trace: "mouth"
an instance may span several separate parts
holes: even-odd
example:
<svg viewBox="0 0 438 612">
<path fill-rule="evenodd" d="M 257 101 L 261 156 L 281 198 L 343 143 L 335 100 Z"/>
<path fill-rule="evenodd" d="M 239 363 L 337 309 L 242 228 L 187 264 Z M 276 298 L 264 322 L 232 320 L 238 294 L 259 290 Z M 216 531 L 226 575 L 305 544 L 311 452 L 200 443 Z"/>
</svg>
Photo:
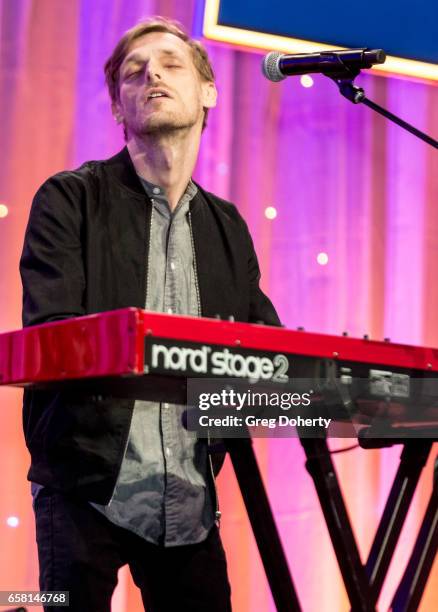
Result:
<svg viewBox="0 0 438 612">
<path fill-rule="evenodd" d="M 146 100 L 146 102 L 157 99 L 170 98 L 169 94 L 164 90 L 158 89 L 153 89 L 148 92 L 148 94 Z"/>
</svg>

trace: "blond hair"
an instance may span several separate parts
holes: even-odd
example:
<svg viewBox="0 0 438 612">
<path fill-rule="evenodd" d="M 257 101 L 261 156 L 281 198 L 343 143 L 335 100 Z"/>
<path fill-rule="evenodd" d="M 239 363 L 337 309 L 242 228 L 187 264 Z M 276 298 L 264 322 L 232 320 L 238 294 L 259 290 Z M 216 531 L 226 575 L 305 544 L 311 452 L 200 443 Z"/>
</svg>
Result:
<svg viewBox="0 0 438 612">
<path fill-rule="evenodd" d="M 154 32 L 160 32 L 173 34 L 183 40 L 190 48 L 194 65 L 203 81 L 215 82 L 215 76 L 207 52 L 204 47 L 200 42 L 189 37 L 180 24 L 176 21 L 161 17 L 153 17 L 140 22 L 124 33 L 106 62 L 104 67 L 105 79 L 112 103 L 119 102 L 119 84 L 120 68 L 124 60 L 128 53 L 133 42 L 145 35 Z M 204 108 L 203 129 L 206 127 L 207 122 L 208 108 Z"/>
</svg>

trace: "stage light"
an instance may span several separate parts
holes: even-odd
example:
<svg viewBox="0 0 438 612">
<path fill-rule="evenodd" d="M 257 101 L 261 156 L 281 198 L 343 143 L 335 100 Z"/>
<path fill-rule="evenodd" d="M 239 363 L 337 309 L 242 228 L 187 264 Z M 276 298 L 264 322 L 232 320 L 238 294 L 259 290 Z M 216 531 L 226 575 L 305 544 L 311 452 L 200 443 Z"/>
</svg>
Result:
<svg viewBox="0 0 438 612">
<path fill-rule="evenodd" d="M 328 255 L 324 252 L 320 252 L 317 256 L 317 261 L 319 265 L 326 265 L 328 262 Z"/>
<path fill-rule="evenodd" d="M 306 88 L 312 87 L 314 83 L 313 78 L 309 75 L 306 74 L 301 76 L 300 81 L 301 85 Z"/>
<path fill-rule="evenodd" d="M 265 210 L 265 217 L 270 220 L 271 220 L 275 219 L 277 215 L 277 211 L 275 207 L 271 206 L 268 206 Z"/>
<path fill-rule="evenodd" d="M 0 204 L 0 218 L 3 218 L 7 216 L 9 211 L 8 212 L 8 207 L 4 204 Z"/>
<path fill-rule="evenodd" d="M 9 516 L 6 521 L 7 525 L 10 527 L 17 527 L 19 524 L 19 518 L 15 516 Z"/>
</svg>

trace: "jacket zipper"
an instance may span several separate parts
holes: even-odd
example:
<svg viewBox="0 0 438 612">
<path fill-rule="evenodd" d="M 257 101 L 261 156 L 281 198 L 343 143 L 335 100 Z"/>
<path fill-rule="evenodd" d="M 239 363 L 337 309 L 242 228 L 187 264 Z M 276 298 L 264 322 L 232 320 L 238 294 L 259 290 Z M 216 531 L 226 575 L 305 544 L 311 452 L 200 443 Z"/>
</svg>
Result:
<svg viewBox="0 0 438 612">
<path fill-rule="evenodd" d="M 194 244 L 194 239 L 193 235 L 192 224 L 191 212 L 189 209 L 188 215 L 190 234 L 191 244 L 193 257 L 195 284 L 197 303 L 198 316 L 202 315 L 199 286 L 198 281 L 197 265 L 196 254 Z"/>
<path fill-rule="evenodd" d="M 200 295 L 198 280 L 197 265 L 196 255 L 194 241 L 192 225 L 191 211 L 189 209 L 188 216 L 189 226 L 194 268 L 194 276 L 196 293 L 198 316 L 202 315 Z M 214 488 L 215 500 L 215 522 L 219 528 L 220 523 L 221 513 L 219 507 L 219 502 L 211 455 L 209 451 L 210 447 L 210 432 L 208 429 L 207 434 L 207 440 L 208 444 L 207 449 L 208 456 L 211 475 Z"/>
<path fill-rule="evenodd" d="M 149 255 L 150 243 L 152 227 L 154 207 L 154 201 L 152 200 L 151 212 L 149 226 L 147 229 L 148 233 L 147 245 L 146 260 L 146 271 L 145 286 L 146 290 L 145 303 L 145 308 L 147 301 L 150 287 L 149 284 Z M 147 208 L 144 209 L 147 210 Z"/>
<path fill-rule="evenodd" d="M 109 502 L 109 505 L 112 501 L 117 487 L 118 477 L 119 479 L 121 469 L 126 453 L 130 437 L 133 413 L 132 413 L 130 426 L 128 432 L 124 447 L 124 450 L 121 461 L 118 474 L 111 498 Z M 148 294 L 149 286 L 149 254 L 147 251 L 146 256 L 146 299 Z M 152 223 L 153 207 L 152 205 L 151 214 L 149 228 L 149 238 L 147 243 L 149 246 L 151 233 Z M 144 304 L 146 305 L 146 300 Z"/>
</svg>

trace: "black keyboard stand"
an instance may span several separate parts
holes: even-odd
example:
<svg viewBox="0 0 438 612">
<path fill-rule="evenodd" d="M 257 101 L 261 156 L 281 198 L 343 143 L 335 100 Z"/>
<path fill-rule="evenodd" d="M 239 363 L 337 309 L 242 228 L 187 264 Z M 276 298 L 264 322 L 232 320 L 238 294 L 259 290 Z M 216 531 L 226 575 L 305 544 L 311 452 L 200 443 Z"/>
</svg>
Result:
<svg viewBox="0 0 438 612">
<path fill-rule="evenodd" d="M 224 440 L 226 448 L 229 453 L 237 480 L 244 502 L 275 604 L 279 612 L 300 612 L 301 609 L 275 522 L 254 452 L 251 438 L 228 439 Z"/>
<path fill-rule="evenodd" d="M 300 435 L 300 441 L 306 455 L 306 467 L 313 480 L 322 509 L 353 612 L 374 612 L 386 576 L 418 482 L 433 445 L 433 439 L 412 439 L 404 441 L 399 465 L 366 564 L 362 563 L 326 438 L 311 438 Z M 275 604 L 279 612 L 300 612 L 301 609 L 254 452 L 251 438 L 223 440 L 231 459 Z M 392 602 L 391 609 L 395 612 L 413 612 L 417 610 L 435 558 L 438 546 L 438 486 L 436 482 L 410 559 Z M 378 439 L 376 447 L 401 442 L 388 440 L 385 445 Z M 375 447 L 369 438 L 366 443 L 367 448 Z"/>
<path fill-rule="evenodd" d="M 313 480 L 329 532 L 348 596 L 352 607 L 355 612 L 373 612 L 376 607 L 372 604 L 370 587 L 366 572 L 361 560 L 331 455 L 325 438 L 311 438 L 300 436 L 301 443 L 307 458 L 306 468 Z"/>
<path fill-rule="evenodd" d="M 377 603 L 396 546 L 415 492 L 416 487 L 433 444 L 430 440 L 412 439 L 405 442 L 400 458 L 400 464 L 395 477 L 370 551 L 366 565 L 367 574 L 372 588 L 373 601 Z"/>
<path fill-rule="evenodd" d="M 409 612 L 417 610 L 438 550 L 438 483 L 435 477 L 432 494 L 410 558 L 403 576 L 392 601 L 391 610 L 395 612 Z M 438 466 L 436 461 L 435 471 Z"/>
<path fill-rule="evenodd" d="M 378 599 L 419 479 L 432 447 L 433 441 L 429 439 L 415 439 L 405 440 L 399 466 L 366 564 L 362 564 L 336 473 L 326 439 L 315 439 L 299 436 L 307 458 L 306 467 L 313 479 L 348 595 L 352 611 L 357 612 L 369 612 L 375 610 Z M 393 610 L 398 612 L 418 609 L 411 606 L 420 601 L 437 549 L 437 487 L 435 486 L 412 556 L 393 601 Z M 366 447 L 373 447 L 369 439 Z M 387 446 L 394 443 L 389 438 Z M 381 439 L 376 446 L 381 447 Z"/>
</svg>

